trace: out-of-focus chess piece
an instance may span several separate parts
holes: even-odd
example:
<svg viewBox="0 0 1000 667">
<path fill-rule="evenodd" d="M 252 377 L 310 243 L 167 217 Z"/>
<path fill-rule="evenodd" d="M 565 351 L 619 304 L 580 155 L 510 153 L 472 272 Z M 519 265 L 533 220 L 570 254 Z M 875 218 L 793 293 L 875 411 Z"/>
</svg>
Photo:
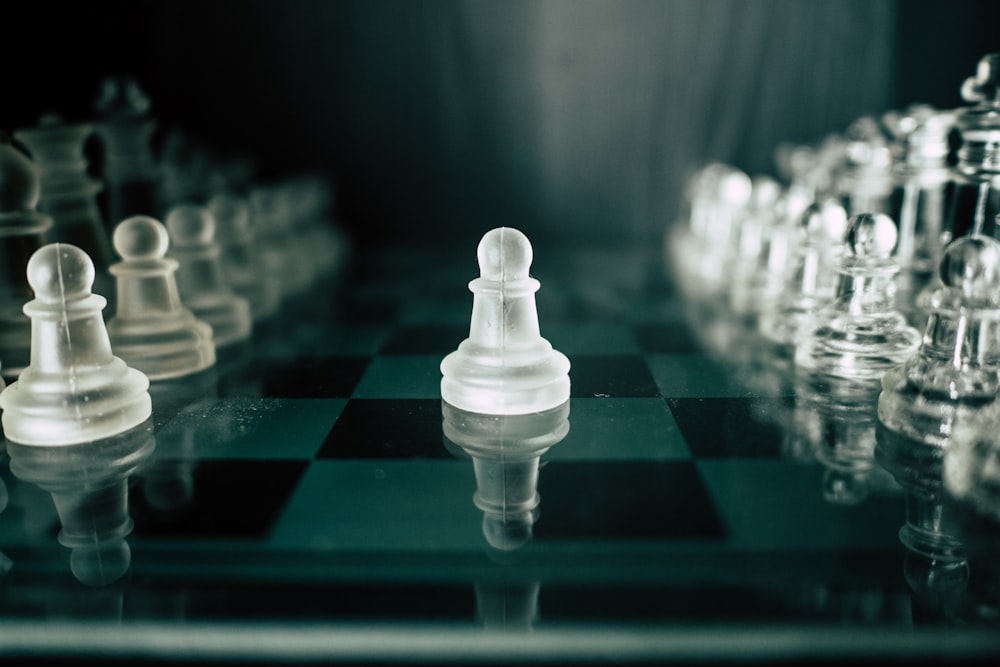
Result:
<svg viewBox="0 0 1000 667">
<path fill-rule="evenodd" d="M 216 231 L 215 221 L 207 207 L 182 203 L 172 208 L 165 218 L 170 240 L 169 256 L 177 260 L 179 264 L 176 274 L 177 285 L 182 303 L 199 318 L 211 326 L 217 354 L 220 362 L 232 358 L 234 350 L 248 344 L 252 331 L 252 322 L 249 303 L 233 291 L 225 279 L 220 258 L 221 250 L 215 239 Z"/>
<path fill-rule="evenodd" d="M 281 292 L 277 283 L 269 277 L 264 269 L 264 261 L 255 242 L 255 231 L 249 203 L 245 197 L 232 193 L 218 193 L 209 200 L 208 207 L 216 222 L 216 239 L 220 247 L 220 259 L 224 276 L 231 288 L 240 296 L 249 302 L 254 323 L 274 317 L 279 311 L 281 304 Z"/>
<path fill-rule="evenodd" d="M 845 160 L 839 178 L 838 189 L 848 215 L 853 216 L 864 213 L 888 214 L 890 208 L 889 200 L 893 190 L 892 172 L 893 158 L 888 136 L 874 117 L 864 116 L 852 123 L 845 134 L 844 156 Z"/>
<path fill-rule="evenodd" d="M 759 328 L 763 336 L 776 346 L 779 358 L 785 358 L 789 363 L 794 358 L 796 346 L 802 337 L 812 333 L 814 316 L 835 297 L 837 273 L 836 268 L 843 245 L 842 240 L 847 228 L 847 215 L 843 207 L 835 200 L 828 199 L 809 205 L 800 216 L 785 282 L 773 306 L 762 315 Z"/>
<path fill-rule="evenodd" d="M 153 381 L 185 376 L 200 372 L 215 365 L 216 355 L 212 327 L 198 319 L 181 301 L 175 277 L 179 264 L 176 259 L 166 257 L 169 241 L 168 232 L 162 223 L 148 216 L 133 216 L 119 223 L 113 235 L 115 249 L 123 260 L 110 267 L 117 280 L 117 311 L 108 321 L 107 326 L 113 350 L 131 366 L 143 372 Z"/>
<path fill-rule="evenodd" d="M 540 456 L 564 438 L 569 430 L 569 402 L 541 412 L 518 415 L 490 415 L 465 411 L 442 401 L 443 436 L 472 458 L 478 488 L 472 501 L 483 511 L 483 533 L 489 545 L 498 551 L 507 552 L 519 549 L 531 541 L 540 499 L 537 489 Z"/>
<path fill-rule="evenodd" d="M 48 235 L 48 240 L 69 243 L 83 249 L 94 262 L 96 268 L 95 289 L 99 294 L 113 295 L 112 283 L 108 268 L 113 259 L 109 242 L 108 226 L 103 219 L 97 200 L 103 185 L 89 175 L 85 147 L 94 130 L 91 124 L 66 124 L 57 115 L 47 115 L 42 117 L 37 126 L 16 131 L 14 137 L 27 147 L 40 174 L 40 197 L 39 210 L 52 218 L 53 226 Z"/>
<path fill-rule="evenodd" d="M 151 102 L 135 78 L 128 76 L 110 76 L 102 80 L 95 103 L 96 118 L 94 127 L 103 148 L 102 175 L 105 182 L 106 211 L 105 218 L 110 223 L 135 215 L 160 216 L 158 201 L 158 169 L 153 155 L 152 140 L 157 121 L 151 116 Z"/>
<path fill-rule="evenodd" d="M 685 296 L 696 301 L 711 300 L 728 288 L 727 262 L 739 219 L 752 194 L 752 180 L 747 174 L 729 165 L 713 163 L 697 171 L 688 183 L 686 195 L 689 203 L 689 214 L 685 224 L 678 224 L 667 236 L 667 265 L 673 270 L 673 277 Z"/>
<path fill-rule="evenodd" d="M 947 187 L 951 179 L 948 161 L 950 147 L 949 142 L 955 119 L 953 112 L 937 110 L 927 105 L 914 105 L 902 111 L 886 113 L 882 121 L 893 137 L 893 166 L 892 173 L 894 189 L 889 215 L 899 222 L 899 234 L 896 256 L 902 268 L 897 277 L 898 293 L 897 302 L 913 326 L 922 327 L 926 320 L 926 313 L 916 307 L 917 296 L 931 281 L 936 272 L 943 248 L 942 235 L 946 215 Z"/>
<path fill-rule="evenodd" d="M 30 361 L 31 323 L 22 308 L 32 297 L 32 291 L 27 279 L 26 269 L 29 257 L 46 243 L 46 236 L 52 225 L 52 218 L 36 210 L 40 194 L 40 182 L 37 168 L 25 154 L 10 144 L 6 136 L 0 134 L 0 233 L 0 266 L 4 267 L 3 281 L 0 285 L 0 359 L 2 375 L 9 380 L 16 379 Z"/>
<path fill-rule="evenodd" d="M 751 195 L 737 222 L 733 240 L 731 273 L 732 281 L 729 287 L 729 304 L 734 313 L 747 318 L 754 322 L 765 307 L 771 294 L 767 289 L 769 248 L 779 223 L 779 202 L 783 193 L 780 184 L 769 176 L 757 175 L 751 179 Z"/>
<path fill-rule="evenodd" d="M 147 421 L 125 432 L 108 438 L 62 447 L 31 446 L 8 442 L 11 472 L 18 478 L 36 485 L 51 494 L 61 525 L 58 537 L 60 543 L 70 549 L 70 570 L 79 581 L 90 586 L 107 586 L 124 576 L 131 564 L 131 551 L 126 539 L 133 529 L 128 500 L 129 479 L 143 468 L 155 448 L 152 421 Z"/>
</svg>

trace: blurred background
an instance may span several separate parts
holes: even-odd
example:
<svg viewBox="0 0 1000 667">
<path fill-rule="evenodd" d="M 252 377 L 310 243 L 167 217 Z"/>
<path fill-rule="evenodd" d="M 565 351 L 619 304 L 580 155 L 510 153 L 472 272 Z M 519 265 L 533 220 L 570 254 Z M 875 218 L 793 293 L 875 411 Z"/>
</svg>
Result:
<svg viewBox="0 0 1000 667">
<path fill-rule="evenodd" d="M 818 142 L 829 133 L 842 131 L 856 118 L 919 102 L 945 108 L 963 105 L 958 88 L 984 53 L 997 49 L 1000 2 L 983 0 L 212 0 L 51 2 L 39 0 L 4 9 L 2 48 L 5 75 L 0 127 L 8 132 L 36 124 L 45 112 L 80 121 L 92 119 L 100 80 L 109 73 L 133 74 L 143 87 L 162 126 L 182 127 L 195 141 L 221 154 L 253 157 L 259 179 L 304 170 L 321 169 L 336 187 L 336 211 L 347 231 L 361 243 L 418 236 L 478 238 L 484 230 L 501 223 L 518 227 L 530 235 L 580 236 L 636 242 L 657 239 L 682 212 L 684 180 L 695 167 L 714 159 L 754 173 L 774 173 L 777 144 Z"/>
</svg>

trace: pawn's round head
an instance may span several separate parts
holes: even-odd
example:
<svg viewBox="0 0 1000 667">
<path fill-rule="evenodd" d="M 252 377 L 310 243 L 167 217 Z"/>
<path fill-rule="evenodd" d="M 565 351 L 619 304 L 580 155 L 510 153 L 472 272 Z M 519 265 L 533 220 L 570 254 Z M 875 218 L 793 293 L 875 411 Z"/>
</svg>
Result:
<svg viewBox="0 0 1000 667">
<path fill-rule="evenodd" d="M 837 202 L 832 200 L 812 203 L 804 210 L 800 219 L 801 226 L 808 237 L 817 239 L 828 240 L 835 243 L 843 239 L 848 227 L 848 219 L 844 207 Z"/>
<path fill-rule="evenodd" d="M 250 206 L 244 198 L 233 194 L 220 194 L 213 197 L 208 204 L 209 211 L 215 220 L 217 228 L 222 234 L 222 229 L 235 234 L 243 232 L 250 227 Z"/>
<path fill-rule="evenodd" d="M 122 259 L 129 261 L 146 260 L 163 258 L 169 246 L 169 236 L 165 227 L 160 221 L 148 216 L 139 215 L 130 217 L 123 221 L 116 227 L 112 239 L 115 250 Z"/>
<path fill-rule="evenodd" d="M 53 243 L 44 246 L 33 253 L 27 264 L 27 279 L 38 300 L 54 302 L 85 297 L 90 294 L 95 277 L 95 270 L 93 262 L 83 250 L 75 246 L 63 243 Z"/>
<path fill-rule="evenodd" d="M 181 204 L 172 208 L 167 215 L 166 222 L 170 240 L 174 246 L 196 246 L 209 244 L 215 239 L 215 222 L 213 217 L 206 207 L 189 204 Z"/>
<path fill-rule="evenodd" d="M 946 248 L 939 266 L 939 275 L 946 286 L 959 289 L 966 298 L 977 300 L 997 300 L 1000 290 L 1000 241 L 991 237 L 975 234 L 954 239 Z"/>
<path fill-rule="evenodd" d="M 849 221 L 845 239 L 848 250 L 855 256 L 865 258 L 884 258 L 889 256 L 895 247 L 898 233 L 895 224 L 892 219 L 885 215 L 874 213 L 863 213 L 852 216 Z"/>
<path fill-rule="evenodd" d="M 500 227 L 487 232 L 480 241 L 477 252 L 481 275 L 485 279 L 500 282 L 528 278 L 533 255 L 531 244 L 523 233 L 516 229 L 508 227 Z"/>
</svg>

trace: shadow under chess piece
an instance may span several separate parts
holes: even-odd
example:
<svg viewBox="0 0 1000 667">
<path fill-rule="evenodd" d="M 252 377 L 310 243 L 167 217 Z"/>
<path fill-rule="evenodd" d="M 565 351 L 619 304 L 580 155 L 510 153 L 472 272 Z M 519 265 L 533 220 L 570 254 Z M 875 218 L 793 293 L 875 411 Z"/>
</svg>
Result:
<svg viewBox="0 0 1000 667">
<path fill-rule="evenodd" d="M 28 445 L 59 446 L 91 441 L 121 433 L 145 421 L 151 414 L 148 378 L 113 354 L 102 312 L 106 302 L 102 296 L 91 293 L 95 268 L 86 253 L 72 245 L 55 243 L 44 246 L 33 254 L 27 265 L 27 278 L 37 297 L 24 306 L 24 311 L 31 319 L 31 360 L 18 379 L 0 393 L 0 405 L 5 436 L 10 441 Z"/>
<path fill-rule="evenodd" d="M 22 307 L 32 298 L 32 292 L 26 277 L 26 266 L 31 255 L 45 244 L 47 234 L 53 224 L 51 217 L 36 211 L 40 193 L 40 183 L 37 168 L 26 155 L 10 144 L 5 136 L 0 135 L 0 268 L 3 280 L 0 287 L 0 371 L 7 380 L 15 380 L 30 361 L 31 324 Z"/>
<path fill-rule="evenodd" d="M 167 229 L 157 220 L 147 216 L 133 216 L 123 221 L 116 227 L 113 237 L 114 248 L 123 259 L 110 268 L 117 280 L 118 305 L 116 314 L 108 321 L 107 327 L 114 351 L 133 367 L 143 372 L 153 381 L 186 376 L 205 370 L 217 363 L 212 327 L 197 318 L 182 304 L 176 282 L 177 260 L 166 257 L 169 241 Z"/>
<path fill-rule="evenodd" d="M 123 577 L 131 565 L 131 551 L 126 539 L 133 527 L 128 501 L 129 479 L 145 465 L 156 446 L 151 421 L 148 420 L 126 432 L 103 439 L 61 447 L 42 447 L 7 443 L 11 471 L 18 478 L 36 485 L 51 494 L 62 527 L 58 537 L 60 543 L 71 550 L 70 567 L 74 577 L 82 583 L 92 586 L 105 586 Z"/>
<path fill-rule="evenodd" d="M 569 430 L 569 402 L 541 412 L 521 415 L 490 415 L 466 411 L 442 401 L 443 435 L 472 458 L 478 488 L 473 499 L 476 506 L 483 511 L 483 533 L 490 547 L 504 552 L 516 550 L 530 542 L 540 500 L 537 490 L 540 456 L 564 438 Z"/>
<path fill-rule="evenodd" d="M 532 414 L 553 408 L 568 400 L 570 395 L 569 360 L 540 335 L 535 295 L 541 284 L 528 275 L 532 259 L 532 248 L 527 238 L 518 230 L 502 227 L 487 232 L 478 245 L 477 252 L 481 276 L 468 284 L 474 295 L 469 336 L 441 362 L 441 396 L 446 402 L 464 410 L 486 414 Z"/>
</svg>

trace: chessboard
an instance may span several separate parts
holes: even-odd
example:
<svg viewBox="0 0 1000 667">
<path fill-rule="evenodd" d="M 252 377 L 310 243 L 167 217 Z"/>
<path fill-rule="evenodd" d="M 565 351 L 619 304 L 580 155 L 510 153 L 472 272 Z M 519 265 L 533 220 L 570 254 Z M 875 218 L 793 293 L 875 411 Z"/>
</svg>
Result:
<svg viewBox="0 0 1000 667">
<path fill-rule="evenodd" d="M 906 493 L 876 463 L 846 475 L 814 454 L 794 432 L 796 395 L 785 383 L 765 381 L 768 359 L 735 353 L 742 339 L 738 324 L 705 317 L 683 299 L 670 275 L 664 249 L 654 244 L 589 247 L 536 238 L 532 274 L 542 285 L 536 296 L 541 333 L 571 361 L 567 432 L 542 448 L 537 469 L 537 506 L 520 515 L 514 536 L 506 542 L 478 505 L 474 458 L 445 435 L 439 364 L 468 334 L 479 229 L 450 244 L 350 248 L 338 265 L 256 327 L 248 345 L 222 359 L 209 379 L 181 379 L 153 399 L 153 416 L 140 437 L 61 468 L 58 482 L 17 474 L 11 442 L 3 462 L 0 525 L 0 654 L 7 658 L 240 661 L 494 663 L 513 660 L 551 664 L 806 660 L 822 661 L 861 656 L 910 661 L 995 658 L 1000 652 L 996 626 L 1000 572 L 988 558 L 963 570 L 912 558 L 897 536 L 907 519 Z M 119 531 L 115 549 L 95 548 L 68 538 L 55 503 L 60 502 L 94 533 Z M 97 478 L 120 481 L 120 492 L 89 497 L 78 488 Z"/>
</svg>

